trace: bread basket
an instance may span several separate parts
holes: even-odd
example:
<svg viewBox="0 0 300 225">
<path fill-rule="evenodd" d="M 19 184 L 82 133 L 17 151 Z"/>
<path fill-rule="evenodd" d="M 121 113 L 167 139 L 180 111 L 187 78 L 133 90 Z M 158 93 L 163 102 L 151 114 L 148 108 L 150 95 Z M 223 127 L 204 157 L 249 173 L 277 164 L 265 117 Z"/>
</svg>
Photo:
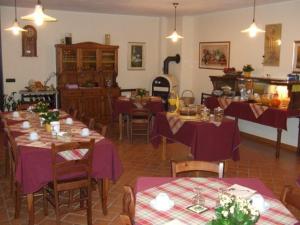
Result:
<svg viewBox="0 0 300 225">
<path fill-rule="evenodd" d="M 190 90 L 184 90 L 182 93 L 180 100 L 183 100 L 184 104 L 187 106 L 191 104 L 194 104 L 195 99 L 194 96 L 193 92 Z M 189 97 L 184 95 L 188 93 L 189 93 L 190 95 Z"/>
</svg>

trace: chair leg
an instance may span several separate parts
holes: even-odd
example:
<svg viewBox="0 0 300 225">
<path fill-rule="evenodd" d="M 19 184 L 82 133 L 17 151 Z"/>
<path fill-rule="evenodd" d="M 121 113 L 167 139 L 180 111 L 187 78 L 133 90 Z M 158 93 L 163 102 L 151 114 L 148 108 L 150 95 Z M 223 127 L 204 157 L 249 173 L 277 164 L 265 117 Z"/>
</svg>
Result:
<svg viewBox="0 0 300 225">
<path fill-rule="evenodd" d="M 10 169 L 11 165 L 10 165 L 11 163 L 10 162 L 8 150 L 5 146 L 4 148 L 5 154 L 5 176 L 6 178 L 9 174 Z"/>
<path fill-rule="evenodd" d="M 87 195 L 88 193 L 87 208 L 87 223 L 88 225 L 92 225 L 92 205 L 91 190 L 91 186 L 90 188 L 89 186 L 87 191 L 88 191 Z"/>
<path fill-rule="evenodd" d="M 43 188 L 43 205 L 44 215 L 47 216 L 48 216 L 48 207 L 47 196 L 47 192 L 45 188 Z"/>
<path fill-rule="evenodd" d="M 10 191 L 10 196 L 12 196 L 14 192 L 15 188 L 14 179 L 14 172 L 12 163 L 10 161 L 9 166 L 9 175 Z"/>
<path fill-rule="evenodd" d="M 15 219 L 18 219 L 20 217 L 21 201 L 21 192 L 20 185 L 17 183 L 15 183 Z"/>
<path fill-rule="evenodd" d="M 133 132 L 132 123 L 130 123 L 130 142 L 132 145 L 133 141 Z"/>
<path fill-rule="evenodd" d="M 60 225 L 60 218 L 59 203 L 59 195 L 56 190 L 55 192 L 55 206 L 56 220 L 56 224 L 59 225 Z"/>
<path fill-rule="evenodd" d="M 84 196 L 84 192 L 82 188 L 80 188 L 80 207 L 81 209 L 84 208 L 84 200 L 82 200 Z"/>
</svg>

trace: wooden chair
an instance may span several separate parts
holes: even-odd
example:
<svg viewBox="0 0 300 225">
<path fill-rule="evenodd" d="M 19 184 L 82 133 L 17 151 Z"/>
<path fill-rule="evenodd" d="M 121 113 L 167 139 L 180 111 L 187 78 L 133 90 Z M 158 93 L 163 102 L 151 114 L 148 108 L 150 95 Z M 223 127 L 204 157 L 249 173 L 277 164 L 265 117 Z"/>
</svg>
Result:
<svg viewBox="0 0 300 225">
<path fill-rule="evenodd" d="M 16 175 L 16 167 L 18 160 L 18 148 L 16 143 L 9 129 L 7 128 L 3 129 L 5 130 L 6 137 L 8 138 L 8 147 L 9 157 L 9 161 L 10 169 L 9 167 L 10 185 L 10 194 L 14 193 L 15 207 L 15 218 L 19 218 L 20 214 L 21 204 L 21 189 L 19 184 L 16 180 L 15 173 Z"/>
<path fill-rule="evenodd" d="M 135 198 L 132 187 L 130 186 L 125 185 L 123 188 L 124 189 L 123 200 L 123 215 L 125 215 L 130 219 L 128 220 L 132 223 L 134 222 L 135 212 Z M 123 218 L 125 222 L 124 224 L 128 224 L 129 223 L 125 221 L 128 221 L 126 217 L 125 219 L 125 216 L 120 215 L 121 222 Z"/>
<path fill-rule="evenodd" d="M 4 174 L 6 178 L 9 174 L 10 170 L 10 164 L 9 149 L 9 140 L 7 135 L 5 129 L 8 129 L 7 123 L 5 119 L 0 116 L 1 117 L 1 121 L 3 126 L 3 130 L 1 130 L 5 132 L 3 132 L 2 145 L 3 143 L 4 158 Z"/>
<path fill-rule="evenodd" d="M 87 118 L 84 113 L 81 113 L 80 117 L 80 121 L 84 123 L 88 126 L 89 129 L 94 130 L 100 131 L 100 134 L 105 137 L 106 135 L 107 130 L 107 126 L 101 123 L 96 122 L 94 118 Z"/>
<path fill-rule="evenodd" d="M 138 136 L 142 135 L 147 137 L 147 143 L 149 143 L 149 139 L 151 123 L 151 114 L 149 110 L 144 108 L 142 109 L 132 109 L 129 115 L 129 124 L 130 134 L 130 138 L 131 144 L 133 141 L 133 136 Z"/>
<path fill-rule="evenodd" d="M 300 194 L 293 193 L 293 187 L 288 185 L 286 185 L 283 190 L 281 194 L 281 199 L 282 203 L 286 205 L 287 206 L 292 206 L 300 210 Z"/>
<path fill-rule="evenodd" d="M 121 225 L 132 225 L 132 223 L 128 215 L 121 214 L 120 217 Z"/>
<path fill-rule="evenodd" d="M 78 115 L 78 110 L 76 108 L 72 107 L 70 107 L 68 111 L 69 115 L 74 119 L 77 119 Z"/>
<path fill-rule="evenodd" d="M 44 188 L 44 212 L 46 216 L 48 213 L 48 202 L 54 206 L 56 214 L 56 223 L 60 225 L 60 219 L 61 215 L 72 211 L 87 209 L 87 221 L 88 225 L 92 225 L 92 212 L 91 183 L 92 163 L 92 159 L 95 139 L 92 139 L 87 142 L 76 142 L 59 145 L 52 144 L 52 159 L 53 181 Z M 75 159 L 63 160 L 60 156 L 62 152 L 75 149 L 87 149 L 87 151 L 81 159 Z M 63 199 L 61 195 L 66 192 L 68 192 L 68 200 Z M 74 190 L 79 190 L 79 196 L 74 195 Z M 80 203 L 78 208 L 77 203 Z M 74 203 L 73 207 L 70 206 Z M 65 208 L 61 207 L 65 206 Z"/>
<path fill-rule="evenodd" d="M 172 161 L 171 163 L 172 177 L 174 177 L 174 178 L 180 173 L 191 172 L 196 171 L 200 171 L 209 172 L 217 174 L 219 178 L 222 178 L 224 174 L 224 164 L 223 162 L 217 163 L 202 161 L 188 161 L 176 162 Z"/>
<path fill-rule="evenodd" d="M 213 95 L 211 94 L 205 93 L 201 93 L 201 104 L 204 104 L 205 103 L 205 99 L 210 97 Z"/>
</svg>

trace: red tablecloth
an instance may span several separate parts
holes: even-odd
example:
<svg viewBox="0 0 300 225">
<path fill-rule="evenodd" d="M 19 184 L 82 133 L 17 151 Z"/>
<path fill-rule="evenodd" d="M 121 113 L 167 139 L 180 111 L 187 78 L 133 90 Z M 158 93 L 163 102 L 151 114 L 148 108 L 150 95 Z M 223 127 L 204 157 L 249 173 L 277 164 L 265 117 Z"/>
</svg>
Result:
<svg viewBox="0 0 300 225">
<path fill-rule="evenodd" d="M 16 180 L 20 183 L 22 188 L 22 192 L 25 194 L 36 192 L 52 180 L 53 177 L 52 172 L 51 149 L 47 148 L 31 147 L 19 145 L 19 155 L 16 172 Z M 93 155 L 93 171 L 92 176 L 96 179 L 107 178 L 113 180 L 117 180 L 121 175 L 123 170 L 121 162 L 118 155 L 115 147 L 113 143 L 107 139 L 103 139 L 95 143 Z M 13 137 L 17 137 L 25 133 L 17 131 L 12 131 Z M 10 121 L 10 126 L 16 123 L 20 123 L 23 121 Z"/>
<path fill-rule="evenodd" d="M 52 172 L 51 150 L 41 148 L 20 146 L 19 150 L 20 150 L 19 158 L 17 166 L 16 175 L 17 181 L 21 184 L 22 190 L 24 194 L 32 193 L 37 191 L 51 181 L 53 177 Z M 93 170 L 92 177 L 96 179 L 107 178 L 112 180 L 116 180 L 122 173 L 122 166 L 114 145 L 107 139 L 103 139 L 95 144 L 93 159 Z"/>
<path fill-rule="evenodd" d="M 170 140 L 182 143 L 190 147 L 191 147 L 191 152 L 194 157 L 194 159 L 199 160 L 211 161 L 224 160 L 231 158 L 234 160 L 239 160 L 239 152 L 238 148 L 240 143 L 239 129 L 235 121 L 228 119 L 224 119 L 222 123 L 219 127 L 211 123 L 206 122 L 202 122 L 186 121 L 179 131 L 174 135 L 171 130 L 168 122 L 165 113 L 158 113 L 156 116 L 152 132 L 151 141 L 153 145 L 157 148 L 161 140 L 161 136 L 167 137 L 169 141 Z"/>
<path fill-rule="evenodd" d="M 249 105 L 249 103 L 243 102 L 233 102 L 225 109 L 224 114 L 230 116 L 235 117 L 264 125 L 265 125 L 286 130 L 287 128 L 287 119 L 290 115 L 291 116 L 287 110 L 272 108 L 268 108 L 262 115 L 257 118 L 254 115 Z M 217 97 L 210 97 L 206 99 L 205 100 L 205 104 L 208 108 L 213 109 L 219 106 L 219 103 Z"/>
<path fill-rule="evenodd" d="M 117 99 L 114 103 L 114 115 L 116 116 L 121 113 L 128 114 L 131 110 L 131 109 L 135 107 L 134 103 L 132 101 L 128 101 L 122 100 Z M 163 103 L 160 101 L 148 101 L 146 105 L 145 104 L 145 108 L 149 109 L 152 113 L 156 114 L 156 113 L 164 111 Z"/>
</svg>

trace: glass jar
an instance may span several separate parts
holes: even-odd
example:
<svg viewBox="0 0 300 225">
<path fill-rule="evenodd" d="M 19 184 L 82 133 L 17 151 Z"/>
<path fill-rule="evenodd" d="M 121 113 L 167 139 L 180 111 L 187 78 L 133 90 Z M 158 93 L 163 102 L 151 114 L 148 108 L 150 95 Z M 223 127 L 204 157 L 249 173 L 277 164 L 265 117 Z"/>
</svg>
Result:
<svg viewBox="0 0 300 225">
<path fill-rule="evenodd" d="M 214 117 L 216 122 L 222 122 L 224 115 L 224 109 L 220 108 L 222 107 L 218 107 L 214 109 Z"/>
<path fill-rule="evenodd" d="M 201 120 L 205 121 L 209 121 L 210 111 L 207 107 L 206 107 L 202 109 L 200 116 Z"/>
</svg>

